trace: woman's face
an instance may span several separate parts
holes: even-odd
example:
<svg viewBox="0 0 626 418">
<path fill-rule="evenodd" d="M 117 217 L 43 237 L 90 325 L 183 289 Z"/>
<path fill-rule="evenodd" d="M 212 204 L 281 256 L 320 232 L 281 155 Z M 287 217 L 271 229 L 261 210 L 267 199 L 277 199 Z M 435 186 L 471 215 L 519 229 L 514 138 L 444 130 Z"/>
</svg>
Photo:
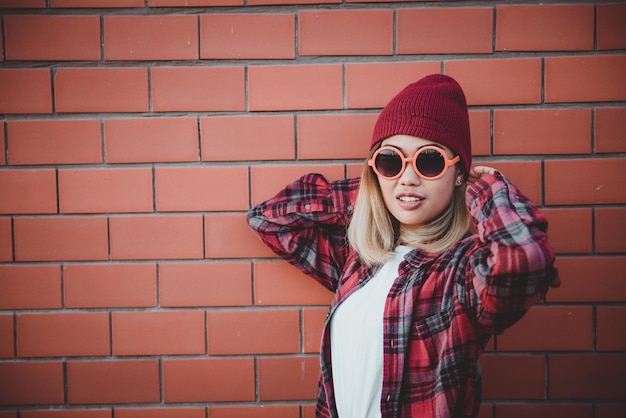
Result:
<svg viewBox="0 0 626 418">
<path fill-rule="evenodd" d="M 417 230 L 437 216 L 450 204 L 456 184 L 457 179 L 462 179 L 462 174 L 455 165 L 450 167 L 441 178 L 434 180 L 428 180 L 418 176 L 411 163 L 408 163 L 403 173 L 399 178 L 392 180 L 377 175 L 384 202 L 390 213 L 407 229 Z M 392 146 L 399 150 L 405 157 L 410 158 L 421 148 L 428 145 L 433 145 L 442 149 L 449 159 L 455 156 L 450 149 L 435 142 L 415 137 L 404 135 L 396 135 L 382 141 L 382 146 Z"/>
</svg>

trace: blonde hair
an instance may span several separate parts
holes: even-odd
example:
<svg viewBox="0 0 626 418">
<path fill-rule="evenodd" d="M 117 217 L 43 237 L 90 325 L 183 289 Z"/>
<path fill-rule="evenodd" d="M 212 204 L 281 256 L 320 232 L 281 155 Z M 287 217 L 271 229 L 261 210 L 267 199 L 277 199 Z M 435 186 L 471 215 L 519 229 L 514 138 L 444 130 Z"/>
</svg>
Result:
<svg viewBox="0 0 626 418">
<path fill-rule="evenodd" d="M 369 266 L 383 263 L 390 258 L 401 237 L 403 244 L 432 253 L 440 253 L 445 251 L 461 239 L 468 231 L 471 219 L 465 204 L 465 185 L 456 186 L 450 203 L 445 210 L 419 230 L 419 234 L 413 233 L 401 227 L 399 222 L 394 218 L 385 206 L 377 177 L 366 162 L 362 173 L 359 191 L 356 199 L 353 216 L 349 225 L 347 235 L 349 243 L 359 256 L 362 262 Z M 370 152 L 371 156 L 377 147 Z"/>
</svg>

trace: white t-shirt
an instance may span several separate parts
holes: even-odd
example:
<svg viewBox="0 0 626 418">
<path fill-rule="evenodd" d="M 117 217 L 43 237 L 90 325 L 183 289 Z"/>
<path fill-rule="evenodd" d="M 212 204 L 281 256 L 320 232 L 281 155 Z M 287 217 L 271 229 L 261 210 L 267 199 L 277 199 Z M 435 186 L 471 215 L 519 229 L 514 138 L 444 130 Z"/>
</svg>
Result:
<svg viewBox="0 0 626 418">
<path fill-rule="evenodd" d="M 339 418 L 381 418 L 380 406 L 382 390 L 383 348 L 383 316 L 387 296 L 398 274 L 398 267 L 411 248 L 399 245 L 395 250 L 393 258 L 386 262 L 372 278 L 361 288 L 357 290 L 337 307 L 331 318 L 331 350 L 333 382 Z"/>
</svg>

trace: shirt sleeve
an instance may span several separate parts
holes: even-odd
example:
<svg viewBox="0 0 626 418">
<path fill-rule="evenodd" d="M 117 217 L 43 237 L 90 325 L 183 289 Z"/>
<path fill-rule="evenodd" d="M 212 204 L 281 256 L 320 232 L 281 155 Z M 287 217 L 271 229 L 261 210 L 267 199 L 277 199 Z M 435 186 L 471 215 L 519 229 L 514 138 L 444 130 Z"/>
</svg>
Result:
<svg viewBox="0 0 626 418">
<path fill-rule="evenodd" d="M 346 238 L 346 228 L 350 219 L 360 180 L 355 178 L 329 182 L 321 174 L 308 174 L 294 181 L 272 198 L 251 209 L 248 214 L 248 221 L 251 228 L 268 247 L 281 257 L 315 279 L 329 290 L 334 291 L 338 282 L 347 254 L 348 246 Z"/>
<path fill-rule="evenodd" d="M 468 298 L 479 327 L 488 332 L 500 333 L 521 318 L 530 307 L 544 297 L 549 287 L 556 287 L 560 285 L 560 280 L 554 264 L 554 252 L 548 241 L 546 219 L 529 199 L 522 195 L 519 190 L 497 171 L 494 175 L 483 176 L 467 190 L 467 205 L 477 228 L 479 242 L 470 256 L 467 275 L 466 291 L 470 289 L 471 293 Z"/>
</svg>

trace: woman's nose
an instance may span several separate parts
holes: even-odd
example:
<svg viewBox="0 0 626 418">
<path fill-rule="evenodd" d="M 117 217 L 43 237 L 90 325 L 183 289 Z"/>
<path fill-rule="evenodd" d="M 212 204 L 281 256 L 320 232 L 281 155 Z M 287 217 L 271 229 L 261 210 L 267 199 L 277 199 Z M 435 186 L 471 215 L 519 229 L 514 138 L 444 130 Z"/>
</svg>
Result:
<svg viewBox="0 0 626 418">
<path fill-rule="evenodd" d="M 416 172 L 414 167 L 412 163 L 407 163 L 407 166 L 399 179 L 400 184 L 404 184 L 413 185 L 421 183 L 421 178 Z"/>
</svg>

